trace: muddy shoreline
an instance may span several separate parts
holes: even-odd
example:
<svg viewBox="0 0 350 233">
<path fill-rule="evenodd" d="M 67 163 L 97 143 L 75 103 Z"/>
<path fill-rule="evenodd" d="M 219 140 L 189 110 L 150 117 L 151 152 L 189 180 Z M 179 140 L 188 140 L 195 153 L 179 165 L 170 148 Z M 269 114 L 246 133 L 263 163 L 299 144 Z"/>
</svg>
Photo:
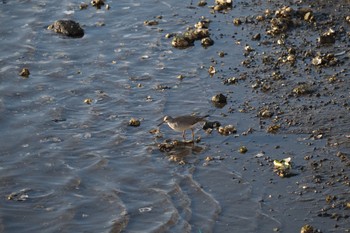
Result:
<svg viewBox="0 0 350 233">
<path fill-rule="evenodd" d="M 2 129 L 0 182 L 2 186 L 0 204 L 4 211 L 0 219 L 0 231 L 55 232 L 59 231 L 74 232 L 288 232 L 349 232 L 350 208 L 350 130 L 350 12 L 350 0 L 330 1 L 204 1 L 120 1 L 116 2 L 99 0 L 85 3 L 57 2 L 3 1 L 4 20 L 11 18 L 14 22 L 2 24 L 3 49 L 0 53 L 1 72 L 0 125 Z M 194 113 L 205 118 L 210 122 L 195 130 L 195 142 L 182 142 L 181 132 L 175 132 L 167 126 L 157 127 L 165 115 L 174 116 Z"/>
<path fill-rule="evenodd" d="M 251 90 L 251 95 L 238 107 L 234 92 L 228 94 L 228 104 L 221 114 L 227 118 L 238 112 L 254 117 L 259 124 L 259 131 L 264 131 L 268 134 L 302 136 L 305 142 L 312 150 L 305 154 L 296 147 L 293 157 L 298 161 L 294 164 L 296 171 L 295 177 L 282 179 L 291 179 L 298 184 L 288 191 L 291 196 L 271 197 L 270 201 L 271 211 L 275 208 L 282 212 L 288 212 L 287 209 L 299 208 L 309 212 L 315 219 L 311 221 L 305 219 L 305 226 L 299 228 L 301 232 L 349 232 L 350 204 L 349 200 L 350 184 L 349 176 L 350 156 L 350 84 L 349 79 L 350 51 L 349 44 L 350 40 L 349 1 L 325 1 L 285 2 L 267 5 L 265 9 L 257 2 L 234 2 L 233 10 L 246 4 L 255 12 L 260 12 L 254 7 L 261 8 L 260 13 L 242 16 L 235 14 L 232 18 L 232 28 L 236 32 L 231 35 L 224 35 L 214 38 L 215 44 L 223 38 L 234 38 L 230 43 L 241 46 L 245 59 L 238 61 L 223 59 L 230 56 L 230 46 L 224 47 L 206 68 L 211 76 L 226 85 L 240 86 Z M 212 32 L 221 30 L 215 27 L 216 14 L 231 14 L 231 7 L 216 11 L 214 6 L 212 13 L 215 17 L 204 20 L 210 21 L 209 32 L 213 38 Z M 309 195 L 309 202 L 318 201 L 311 209 L 308 204 L 295 207 L 295 201 Z M 261 159 L 257 159 L 261 166 L 272 167 L 273 159 L 263 154 Z M 219 157 L 206 157 L 203 164 L 208 166 L 226 158 Z M 289 233 L 289 229 L 276 227 L 270 231 Z M 185 164 L 182 159 L 171 156 L 169 160 Z M 285 221 L 289 218 L 293 221 L 293 215 L 287 215 Z M 285 209 L 278 207 L 281 202 Z M 240 62 L 239 66 L 231 62 Z M 256 170 L 250 165 L 248 169 Z M 257 179 L 254 175 L 250 179 Z"/>
</svg>

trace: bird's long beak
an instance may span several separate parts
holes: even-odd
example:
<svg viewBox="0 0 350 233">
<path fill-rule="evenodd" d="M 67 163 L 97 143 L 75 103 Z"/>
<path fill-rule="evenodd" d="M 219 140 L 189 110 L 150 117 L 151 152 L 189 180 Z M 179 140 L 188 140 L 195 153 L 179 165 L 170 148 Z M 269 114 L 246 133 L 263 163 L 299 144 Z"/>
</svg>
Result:
<svg viewBox="0 0 350 233">
<path fill-rule="evenodd" d="M 161 123 L 157 125 L 158 127 L 162 125 L 164 122 L 163 120 Z"/>
</svg>

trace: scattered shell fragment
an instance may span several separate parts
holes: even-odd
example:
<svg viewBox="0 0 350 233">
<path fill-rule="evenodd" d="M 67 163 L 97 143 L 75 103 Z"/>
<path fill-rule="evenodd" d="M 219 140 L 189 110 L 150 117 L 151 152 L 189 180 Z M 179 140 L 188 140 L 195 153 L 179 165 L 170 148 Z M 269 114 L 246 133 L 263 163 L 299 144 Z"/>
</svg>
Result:
<svg viewBox="0 0 350 233">
<path fill-rule="evenodd" d="M 346 16 L 345 20 L 349 23 L 350 23 L 350 16 Z"/>
<path fill-rule="evenodd" d="M 273 116 L 273 112 L 272 112 L 268 109 L 263 109 L 259 112 L 259 116 L 263 118 L 271 118 Z"/>
<path fill-rule="evenodd" d="M 251 46 L 247 45 L 244 47 L 244 49 L 245 51 L 250 52 L 254 51 L 254 50 Z"/>
<path fill-rule="evenodd" d="M 239 152 L 243 154 L 247 152 L 248 151 L 247 147 L 243 146 L 242 145 L 239 149 Z"/>
<path fill-rule="evenodd" d="M 285 177 L 290 176 L 290 171 L 292 167 L 291 164 L 291 157 L 286 158 L 281 160 L 275 160 L 273 161 L 274 167 L 274 172 L 281 177 Z"/>
<path fill-rule="evenodd" d="M 234 18 L 233 20 L 233 24 L 237 26 L 241 25 L 242 23 L 242 21 L 238 18 Z"/>
<path fill-rule="evenodd" d="M 267 132 L 270 133 L 275 133 L 279 130 L 281 126 L 279 125 L 270 125 L 269 127 L 268 125 Z"/>
<path fill-rule="evenodd" d="M 260 40 L 261 39 L 261 35 L 262 34 L 258 33 L 252 36 L 252 40 Z"/>
<path fill-rule="evenodd" d="M 265 156 L 265 152 L 261 151 L 263 152 L 260 152 L 254 156 L 257 158 L 259 158 Z"/>
<path fill-rule="evenodd" d="M 28 78 L 30 74 L 30 72 L 28 68 L 23 68 L 19 74 L 19 75 L 23 77 Z"/>
<path fill-rule="evenodd" d="M 223 51 L 219 51 L 218 53 L 219 57 L 223 57 L 227 54 Z"/>
<path fill-rule="evenodd" d="M 300 18 L 307 22 L 313 22 L 315 19 L 313 13 L 313 11 L 309 8 L 300 8 L 299 10 L 298 8 L 297 15 L 301 16 L 300 17 Z"/>
<path fill-rule="evenodd" d="M 222 135 L 226 136 L 237 132 L 236 128 L 232 125 L 228 125 L 223 127 L 221 125 L 218 129 L 218 132 Z"/>
<path fill-rule="evenodd" d="M 300 233 L 314 233 L 314 228 L 310 225 L 305 225 L 301 228 Z"/>
<path fill-rule="evenodd" d="M 235 84 L 239 81 L 238 80 L 236 77 L 233 77 L 225 79 L 223 83 L 227 85 L 230 85 Z"/>
<path fill-rule="evenodd" d="M 177 79 L 182 80 L 186 77 L 185 76 L 180 74 L 180 75 L 177 76 Z"/>
<path fill-rule="evenodd" d="M 211 75 L 209 76 L 213 76 L 216 72 L 216 70 L 214 66 L 210 66 L 208 70 L 208 73 Z"/>
<path fill-rule="evenodd" d="M 137 127 L 140 126 L 141 123 L 140 120 L 133 118 L 131 118 L 129 122 L 129 126 Z"/>
<path fill-rule="evenodd" d="M 88 105 L 92 104 L 93 100 L 94 99 L 88 98 L 84 100 L 85 105 L 86 104 L 90 104 Z"/>
</svg>

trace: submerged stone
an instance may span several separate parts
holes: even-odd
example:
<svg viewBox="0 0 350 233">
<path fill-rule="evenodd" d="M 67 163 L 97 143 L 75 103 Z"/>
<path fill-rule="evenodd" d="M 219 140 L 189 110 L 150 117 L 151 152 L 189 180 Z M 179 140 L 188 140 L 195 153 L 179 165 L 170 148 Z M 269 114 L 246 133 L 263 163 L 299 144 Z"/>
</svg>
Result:
<svg viewBox="0 0 350 233">
<path fill-rule="evenodd" d="M 28 68 L 23 68 L 19 74 L 19 75 L 23 77 L 28 78 L 30 74 L 30 72 Z"/>
<path fill-rule="evenodd" d="M 62 34 L 66 36 L 76 38 L 80 38 L 84 36 L 84 30 L 80 27 L 79 23 L 76 22 L 72 20 L 58 20 L 53 23 L 53 24 L 48 26 L 48 29 L 60 34 Z"/>
</svg>

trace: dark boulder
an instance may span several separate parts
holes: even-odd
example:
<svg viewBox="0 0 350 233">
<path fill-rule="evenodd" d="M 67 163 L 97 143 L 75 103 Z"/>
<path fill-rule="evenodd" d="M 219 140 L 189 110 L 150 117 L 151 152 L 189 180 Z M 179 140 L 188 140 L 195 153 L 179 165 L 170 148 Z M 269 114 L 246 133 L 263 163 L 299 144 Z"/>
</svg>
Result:
<svg viewBox="0 0 350 233">
<path fill-rule="evenodd" d="M 66 36 L 76 38 L 80 38 L 84 36 L 84 30 L 80 27 L 79 23 L 76 22 L 72 20 L 58 20 L 53 23 L 53 24 L 48 26 L 48 29 L 60 34 L 62 34 Z"/>
</svg>

